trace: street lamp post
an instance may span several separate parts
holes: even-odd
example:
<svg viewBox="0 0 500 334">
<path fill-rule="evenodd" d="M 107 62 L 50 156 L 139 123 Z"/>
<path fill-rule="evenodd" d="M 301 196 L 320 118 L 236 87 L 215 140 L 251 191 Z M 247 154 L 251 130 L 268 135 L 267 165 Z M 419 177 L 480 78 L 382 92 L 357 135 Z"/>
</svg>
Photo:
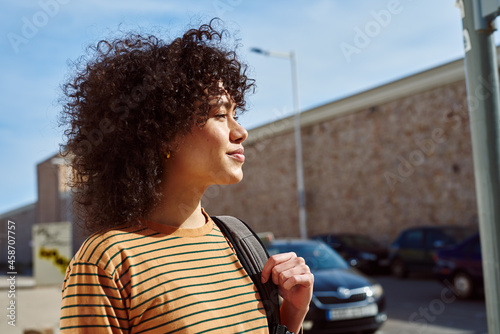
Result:
<svg viewBox="0 0 500 334">
<path fill-rule="evenodd" d="M 297 186 L 297 192 L 299 208 L 299 221 L 300 235 L 303 240 L 307 238 L 306 212 L 305 201 L 303 167 L 302 148 L 299 101 L 298 86 L 297 63 L 296 56 L 294 50 L 288 53 L 263 50 L 258 48 L 252 48 L 250 51 L 267 56 L 281 58 L 285 58 L 291 60 L 292 81 L 293 103 L 294 112 L 295 138 Z"/>
</svg>

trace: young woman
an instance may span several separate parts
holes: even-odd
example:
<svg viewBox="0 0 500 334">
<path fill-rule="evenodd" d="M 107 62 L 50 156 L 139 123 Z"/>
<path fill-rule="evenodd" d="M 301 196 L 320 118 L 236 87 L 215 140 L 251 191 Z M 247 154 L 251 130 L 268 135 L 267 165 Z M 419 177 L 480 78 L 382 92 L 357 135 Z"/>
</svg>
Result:
<svg viewBox="0 0 500 334">
<path fill-rule="evenodd" d="M 99 42 L 88 59 L 82 58 L 74 76 L 64 87 L 65 101 L 62 122 L 66 127 L 67 142 L 63 150 L 71 159 L 76 217 L 93 235 L 86 240 L 69 265 L 64 283 L 61 316 L 61 332 L 118 333 L 268 333 L 268 326 L 262 301 L 252 281 L 241 265 L 230 244 L 200 205 L 202 196 L 209 185 L 238 183 L 243 177 L 242 166 L 245 161 L 243 143 L 249 134 L 237 121 L 237 115 L 245 106 L 245 94 L 253 88 L 253 81 L 245 75 L 245 66 L 238 61 L 234 52 L 225 50 L 222 43 L 223 34 L 212 27 L 212 23 L 190 31 L 168 44 L 155 37 L 131 34 L 121 39 Z M 267 261 L 262 273 L 262 281 L 273 280 L 278 286 L 282 297 L 281 318 L 290 331 L 298 332 L 307 312 L 312 293 L 313 277 L 303 259 L 290 253 L 274 255 Z"/>
</svg>

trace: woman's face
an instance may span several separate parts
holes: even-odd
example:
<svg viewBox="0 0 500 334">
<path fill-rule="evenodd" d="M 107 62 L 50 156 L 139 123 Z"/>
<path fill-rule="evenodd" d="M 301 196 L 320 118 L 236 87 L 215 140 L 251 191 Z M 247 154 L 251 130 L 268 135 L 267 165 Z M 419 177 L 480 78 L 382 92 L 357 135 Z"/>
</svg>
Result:
<svg viewBox="0 0 500 334">
<path fill-rule="evenodd" d="M 219 98 L 214 98 L 211 102 L 212 107 L 206 124 L 201 128 L 196 126 L 178 142 L 178 145 L 168 162 L 170 171 L 177 177 L 183 177 L 202 186 L 209 186 L 213 184 L 232 184 L 241 181 L 243 175 L 242 168 L 245 158 L 242 144 L 249 134 L 235 119 L 235 105 L 227 93 Z"/>
</svg>

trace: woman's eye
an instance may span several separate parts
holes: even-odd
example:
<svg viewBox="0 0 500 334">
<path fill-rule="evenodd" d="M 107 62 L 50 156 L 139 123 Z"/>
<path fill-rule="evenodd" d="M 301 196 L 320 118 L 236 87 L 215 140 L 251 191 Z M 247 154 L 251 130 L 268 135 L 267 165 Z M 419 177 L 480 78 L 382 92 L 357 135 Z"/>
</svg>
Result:
<svg viewBox="0 0 500 334">
<path fill-rule="evenodd" d="M 217 114 L 216 113 L 215 118 L 220 119 L 225 119 L 230 115 L 228 114 Z M 234 121 L 238 122 L 239 118 L 240 117 L 236 115 L 232 117 Z"/>
</svg>

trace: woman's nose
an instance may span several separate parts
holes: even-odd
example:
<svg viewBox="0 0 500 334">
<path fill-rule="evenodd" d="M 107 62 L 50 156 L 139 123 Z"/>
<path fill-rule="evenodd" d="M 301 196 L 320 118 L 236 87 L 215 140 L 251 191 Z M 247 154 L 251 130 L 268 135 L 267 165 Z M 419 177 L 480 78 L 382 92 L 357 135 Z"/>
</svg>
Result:
<svg viewBox="0 0 500 334">
<path fill-rule="evenodd" d="M 234 120 L 234 125 L 230 132 L 230 137 L 231 141 L 237 143 L 241 143 L 246 140 L 247 136 L 248 138 L 248 133 L 246 129 Z"/>
</svg>

